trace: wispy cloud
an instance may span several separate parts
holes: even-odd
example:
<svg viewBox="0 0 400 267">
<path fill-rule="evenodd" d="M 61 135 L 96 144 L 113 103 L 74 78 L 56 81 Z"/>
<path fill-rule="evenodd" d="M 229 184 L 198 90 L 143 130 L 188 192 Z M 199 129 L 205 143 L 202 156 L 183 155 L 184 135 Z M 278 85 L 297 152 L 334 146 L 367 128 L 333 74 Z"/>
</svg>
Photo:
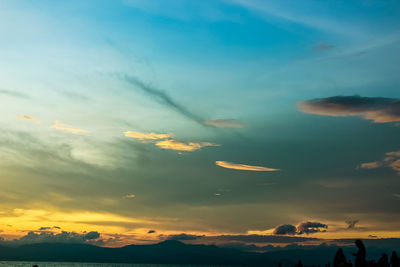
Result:
<svg viewBox="0 0 400 267">
<path fill-rule="evenodd" d="M 204 124 L 220 128 L 243 128 L 244 126 L 244 125 L 241 121 L 233 119 L 218 119 L 216 120 L 206 120 Z"/>
<path fill-rule="evenodd" d="M 208 142 L 199 142 L 201 143 L 192 142 L 186 143 L 178 141 L 172 139 L 168 139 L 167 140 L 157 141 L 155 145 L 163 149 L 173 150 L 180 151 L 193 151 L 209 146 L 219 146 L 219 145 Z"/>
<path fill-rule="evenodd" d="M 41 122 L 40 120 L 34 117 L 27 115 L 16 115 L 16 119 L 17 118 L 21 120 L 26 120 L 36 122 L 34 123 L 40 124 Z"/>
<path fill-rule="evenodd" d="M 379 161 L 364 163 L 363 163 L 358 167 L 365 169 L 373 169 L 383 167 L 388 167 L 392 169 L 400 174 L 400 151 L 396 152 L 389 152 L 384 155 L 386 156 L 383 160 Z"/>
<path fill-rule="evenodd" d="M 134 131 L 127 131 L 123 134 L 127 137 L 133 138 L 141 140 L 155 140 L 166 139 L 171 137 L 171 134 L 160 134 L 149 132 L 151 133 L 146 133 Z"/>
<path fill-rule="evenodd" d="M 276 169 L 267 167 L 259 166 L 255 166 L 242 164 L 238 164 L 224 161 L 216 161 L 216 165 L 225 168 L 237 170 L 254 171 L 265 171 L 269 172 L 274 171 L 278 171 L 281 169 Z"/>
<path fill-rule="evenodd" d="M 136 195 L 132 194 L 128 194 L 124 196 L 124 198 L 131 199 L 136 197 Z"/>
<path fill-rule="evenodd" d="M 184 106 L 175 101 L 174 99 L 165 92 L 145 83 L 139 79 L 135 77 L 126 74 L 124 75 L 120 75 L 119 77 L 127 82 L 131 85 L 145 93 L 154 99 L 158 102 L 162 104 L 179 113 L 189 119 L 204 126 L 204 119 L 199 116 L 200 115 L 195 114 L 190 111 Z"/>
<path fill-rule="evenodd" d="M 1 90 L 0 88 L 0 94 L 7 95 L 20 98 L 26 99 L 31 98 L 27 95 L 16 91 L 5 90 Z"/>
<path fill-rule="evenodd" d="M 377 123 L 393 122 L 400 121 L 400 100 L 391 98 L 373 97 L 347 96 L 335 96 L 326 98 L 314 99 L 298 103 L 298 108 L 305 113 L 329 116 L 345 117 L 346 116 L 360 116 L 367 120 L 371 120 Z"/>
<path fill-rule="evenodd" d="M 58 121 L 54 121 L 56 122 L 49 128 L 54 128 L 54 129 L 66 131 L 77 134 L 80 133 L 86 133 L 89 131 L 82 129 L 78 128 L 65 124 L 62 123 Z"/>
<path fill-rule="evenodd" d="M 235 0 L 231 1 L 226 1 L 227 3 L 234 4 L 241 6 L 245 8 L 259 13 L 269 18 L 275 18 L 281 20 L 290 22 L 321 31 L 328 32 L 351 37 L 359 36 L 362 32 L 361 29 L 357 29 L 344 23 L 339 22 L 334 20 L 330 20 L 317 15 L 313 15 L 308 13 L 303 15 L 298 9 L 293 9 L 291 10 L 286 7 L 293 5 L 284 4 L 283 2 L 280 7 L 279 5 L 280 1 L 269 1 L 247 0 Z"/>
</svg>

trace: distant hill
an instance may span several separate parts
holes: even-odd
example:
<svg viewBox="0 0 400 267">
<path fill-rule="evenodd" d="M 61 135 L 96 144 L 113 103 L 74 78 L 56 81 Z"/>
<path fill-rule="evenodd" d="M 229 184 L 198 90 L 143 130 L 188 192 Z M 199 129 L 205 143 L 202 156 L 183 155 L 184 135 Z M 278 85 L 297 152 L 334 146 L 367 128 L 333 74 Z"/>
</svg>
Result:
<svg viewBox="0 0 400 267">
<path fill-rule="evenodd" d="M 201 264 L 224 265 L 254 265 L 277 266 L 277 262 L 273 260 L 269 260 L 265 254 L 239 251 L 235 249 L 223 248 L 211 245 L 188 245 L 178 241 L 170 240 L 152 245 L 131 245 L 119 248 L 107 248 L 84 244 L 47 243 L 23 245 L 18 247 L 0 247 L 0 260 L 5 261 L 55 261 L 78 262 L 101 262 L 124 263 L 183 264 Z"/>
<path fill-rule="evenodd" d="M 285 248 L 263 253 L 249 252 L 231 248 L 223 248 L 212 245 L 190 245 L 174 240 L 169 240 L 157 244 L 147 245 L 133 245 L 117 248 L 110 248 L 84 244 L 46 243 L 23 245 L 16 247 L 0 246 L 0 261 L 54 261 L 75 262 L 128 263 L 171 264 L 193 264 L 216 265 L 247 265 L 278 266 L 278 262 L 282 263 L 283 267 L 292 266 L 300 260 L 307 265 L 319 265 L 323 266 L 330 261 L 332 263 L 333 259 L 338 248 L 337 246 L 317 246 Z M 378 259 L 382 252 L 384 252 L 390 255 L 392 249 L 385 247 L 367 247 L 367 259 Z M 354 257 L 350 255 L 357 250 L 354 246 L 343 248 L 348 260 L 354 261 Z"/>
</svg>

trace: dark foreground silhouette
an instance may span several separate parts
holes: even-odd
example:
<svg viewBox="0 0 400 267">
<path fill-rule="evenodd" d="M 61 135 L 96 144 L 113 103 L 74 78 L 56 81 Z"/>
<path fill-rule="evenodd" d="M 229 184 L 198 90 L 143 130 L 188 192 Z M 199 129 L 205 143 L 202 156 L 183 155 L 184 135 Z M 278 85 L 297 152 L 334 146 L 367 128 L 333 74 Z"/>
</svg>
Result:
<svg viewBox="0 0 400 267">
<path fill-rule="evenodd" d="M 215 265 L 237 265 L 297 267 L 386 267 L 400 267 L 399 260 L 395 251 L 388 255 L 388 248 L 380 249 L 368 246 L 367 250 L 361 240 L 356 240 L 356 246 L 347 246 L 342 249 L 335 246 L 328 246 L 324 245 L 311 247 L 293 246 L 273 251 L 262 253 L 249 252 L 228 248 L 223 248 L 212 245 L 190 245 L 174 240 L 169 240 L 157 244 L 149 245 L 133 245 L 117 248 L 98 247 L 93 245 L 83 244 L 47 243 L 24 245 L 17 247 L 0 246 L 0 261 L 33 261 L 38 263 L 42 261 L 67 262 L 92 262 L 115 263 L 140 263 L 163 264 L 192 264 Z M 396 249 L 400 248 L 396 243 Z"/>
</svg>

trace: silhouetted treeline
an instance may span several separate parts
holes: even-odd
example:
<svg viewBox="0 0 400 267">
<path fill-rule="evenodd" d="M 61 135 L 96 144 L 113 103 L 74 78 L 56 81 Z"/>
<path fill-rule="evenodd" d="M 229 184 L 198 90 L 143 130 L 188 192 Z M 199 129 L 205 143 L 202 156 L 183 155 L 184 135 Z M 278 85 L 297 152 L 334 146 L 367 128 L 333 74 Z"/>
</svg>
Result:
<svg viewBox="0 0 400 267">
<path fill-rule="evenodd" d="M 400 267 L 400 262 L 398 257 L 396 251 L 393 251 L 389 260 L 389 256 L 385 253 L 382 253 L 381 257 L 377 260 L 367 260 L 367 252 L 365 246 L 361 240 L 356 240 L 355 244 L 359 250 L 353 254 L 354 258 L 354 265 L 351 259 L 347 259 L 344 253 L 342 248 L 338 249 L 333 260 L 333 267 L 392 267 Z M 301 260 L 293 267 L 305 267 Z M 323 267 L 331 267 L 331 262 L 329 262 Z M 310 267 L 316 267 L 314 264 Z M 281 267 L 281 263 L 277 266 Z M 321 267 L 320 264 L 316 266 Z"/>
</svg>

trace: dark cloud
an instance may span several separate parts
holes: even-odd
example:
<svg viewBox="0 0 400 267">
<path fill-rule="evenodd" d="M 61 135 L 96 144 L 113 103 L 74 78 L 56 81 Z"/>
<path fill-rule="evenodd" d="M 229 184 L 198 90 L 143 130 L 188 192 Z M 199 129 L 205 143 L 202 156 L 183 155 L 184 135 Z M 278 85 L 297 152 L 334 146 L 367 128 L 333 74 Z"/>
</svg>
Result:
<svg viewBox="0 0 400 267">
<path fill-rule="evenodd" d="M 93 231 L 85 233 L 68 232 L 64 231 L 60 233 L 55 233 L 46 231 L 37 233 L 32 231 L 26 235 L 20 238 L 9 241 L 2 241 L 5 243 L 13 245 L 17 245 L 37 243 L 96 243 L 100 237 L 100 233 Z"/>
<path fill-rule="evenodd" d="M 318 240 L 319 239 L 304 237 L 291 236 L 269 235 L 222 235 L 218 236 L 211 236 L 203 237 L 202 241 L 203 240 L 214 241 L 223 241 L 225 242 L 232 241 L 250 243 L 285 243 L 302 242 L 314 240 Z"/>
<path fill-rule="evenodd" d="M 393 122 L 400 121 L 400 100 L 392 98 L 372 97 L 350 96 L 336 96 L 332 97 L 315 99 L 297 103 L 299 108 L 302 112 L 306 113 L 330 116 L 338 116 L 342 117 L 347 116 L 360 116 L 367 120 L 371 120 L 377 123 Z"/>
<path fill-rule="evenodd" d="M 41 227 L 37 230 L 42 231 L 46 231 L 56 229 L 61 229 L 61 227 L 55 226 L 51 227 Z"/>
<path fill-rule="evenodd" d="M 360 221 L 358 220 L 349 220 L 345 222 L 347 223 L 345 224 L 349 224 L 348 225 L 347 229 L 352 229 L 356 228 L 356 224 Z"/>
<path fill-rule="evenodd" d="M 188 110 L 186 107 L 178 103 L 171 97 L 165 92 L 145 83 L 139 79 L 135 77 L 128 75 L 125 74 L 118 76 L 130 84 L 139 89 L 145 93 L 150 96 L 158 102 L 162 104 L 179 113 L 187 118 L 200 124 L 204 126 L 207 126 L 204 121 L 204 119 Z"/>
<path fill-rule="evenodd" d="M 29 99 L 30 97 L 28 95 L 15 91 L 5 90 L 1 90 L 0 88 L 0 94 L 16 97 L 25 99 Z"/>
<path fill-rule="evenodd" d="M 297 232 L 296 226 L 288 224 L 281 224 L 274 228 L 273 234 L 278 235 L 295 235 Z"/>
<path fill-rule="evenodd" d="M 148 234 L 156 233 L 156 231 L 154 230 L 150 230 L 149 229 Z"/>
<path fill-rule="evenodd" d="M 316 222 L 312 222 L 306 221 L 308 222 L 303 222 L 298 225 L 297 228 L 298 234 L 309 234 L 319 232 L 325 232 L 328 227 L 327 225 L 322 223 Z"/>
<path fill-rule="evenodd" d="M 167 239 L 170 240 L 178 240 L 182 241 L 195 240 L 204 237 L 204 236 L 197 235 L 193 235 L 182 233 L 183 234 L 172 235 L 168 235 Z"/>
</svg>

